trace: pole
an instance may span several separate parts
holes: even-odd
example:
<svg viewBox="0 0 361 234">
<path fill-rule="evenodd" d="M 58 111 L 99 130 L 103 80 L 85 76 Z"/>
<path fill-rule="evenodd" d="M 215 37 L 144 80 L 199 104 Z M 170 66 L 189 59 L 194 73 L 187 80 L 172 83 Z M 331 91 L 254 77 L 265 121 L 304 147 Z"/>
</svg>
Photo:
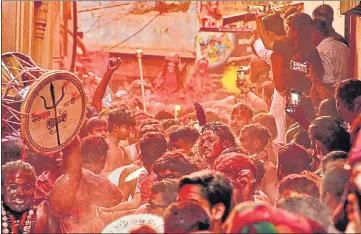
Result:
<svg viewBox="0 0 361 234">
<path fill-rule="evenodd" d="M 142 57 L 143 51 L 141 49 L 137 49 L 139 50 L 136 50 L 136 55 L 138 59 L 139 67 L 140 76 L 141 82 L 141 86 L 142 96 L 144 112 L 147 113 L 146 108 L 146 104 L 144 88 L 143 70 L 142 67 Z"/>
</svg>

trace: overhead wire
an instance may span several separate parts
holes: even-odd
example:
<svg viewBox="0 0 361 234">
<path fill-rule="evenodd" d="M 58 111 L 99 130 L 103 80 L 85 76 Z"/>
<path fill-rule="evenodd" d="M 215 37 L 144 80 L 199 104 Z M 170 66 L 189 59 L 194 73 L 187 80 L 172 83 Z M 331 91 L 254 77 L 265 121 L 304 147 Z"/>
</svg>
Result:
<svg viewBox="0 0 361 234">
<path fill-rule="evenodd" d="M 147 23 L 134 33 L 127 38 L 116 44 L 107 48 L 103 48 L 108 51 L 115 48 L 129 40 L 138 34 L 143 30 L 150 24 L 159 16 L 163 13 L 161 12 L 160 12 L 156 15 Z"/>
</svg>

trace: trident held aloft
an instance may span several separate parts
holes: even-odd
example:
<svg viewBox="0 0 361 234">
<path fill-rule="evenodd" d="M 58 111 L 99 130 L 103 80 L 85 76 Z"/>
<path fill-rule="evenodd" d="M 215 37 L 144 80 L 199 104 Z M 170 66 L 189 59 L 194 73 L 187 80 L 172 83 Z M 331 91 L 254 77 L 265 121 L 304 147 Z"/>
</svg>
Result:
<svg viewBox="0 0 361 234">
<path fill-rule="evenodd" d="M 141 49 L 137 49 L 139 50 L 136 50 L 136 55 L 138 59 L 140 75 L 141 83 L 142 98 L 143 102 L 144 111 L 145 113 L 147 112 L 146 109 L 146 103 L 145 98 L 144 85 L 143 74 L 142 63 L 142 59 L 143 51 Z"/>
<path fill-rule="evenodd" d="M 57 106 L 64 97 L 64 89 L 65 83 L 62 87 L 62 94 L 60 98 L 56 102 L 55 96 L 55 92 L 53 84 L 51 82 L 50 87 L 50 92 L 52 100 L 53 105 L 51 106 L 47 106 L 46 101 L 46 100 L 43 96 L 39 96 L 43 99 L 44 103 L 44 108 L 48 110 L 50 109 L 54 109 L 55 124 L 56 128 L 57 138 L 57 142 L 59 146 L 61 145 L 60 141 L 60 137 L 59 133 L 58 124 L 57 112 L 56 108 Z"/>
</svg>

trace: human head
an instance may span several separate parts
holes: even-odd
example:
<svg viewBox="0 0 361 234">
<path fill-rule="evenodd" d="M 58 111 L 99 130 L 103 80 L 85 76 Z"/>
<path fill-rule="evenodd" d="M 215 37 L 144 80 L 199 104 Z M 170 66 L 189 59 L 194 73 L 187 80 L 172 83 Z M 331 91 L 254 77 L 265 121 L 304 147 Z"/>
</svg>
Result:
<svg viewBox="0 0 361 234">
<path fill-rule="evenodd" d="M 348 153 L 343 151 L 332 151 L 323 157 L 321 163 L 323 173 L 325 173 L 326 172 L 328 167 L 332 162 L 339 161 L 345 163 L 346 163 L 347 157 L 348 157 Z"/>
<path fill-rule="evenodd" d="M 211 218 L 204 208 L 198 204 L 194 202 L 181 203 L 177 202 L 170 205 L 166 211 L 164 219 L 164 233 L 190 233 L 205 230 L 209 230 L 211 227 Z"/>
<path fill-rule="evenodd" d="M 154 162 L 164 154 L 167 150 L 167 143 L 164 134 L 159 132 L 148 132 L 141 138 L 140 143 L 141 160 L 146 168 L 150 168 Z"/>
<path fill-rule="evenodd" d="M 265 204 L 257 204 L 253 202 L 243 202 L 234 207 L 229 217 L 223 226 L 223 231 L 226 233 L 328 233 L 320 225 L 313 221 L 303 217 L 273 206 Z"/>
<path fill-rule="evenodd" d="M 135 124 L 135 119 L 131 111 L 126 109 L 114 109 L 109 112 L 108 119 L 108 126 L 109 134 L 115 137 L 119 140 L 126 140 L 131 132 L 133 131 Z"/>
<path fill-rule="evenodd" d="M 160 121 L 166 119 L 174 119 L 174 115 L 171 113 L 164 110 L 161 110 L 157 112 L 154 117 L 155 119 Z"/>
<path fill-rule="evenodd" d="M 264 127 L 258 123 L 254 124 L 252 124 L 244 126 L 241 131 L 239 139 L 240 141 L 240 146 L 246 150 L 249 154 L 252 154 L 259 153 L 264 150 L 264 149 L 270 141 L 272 139 L 270 134 L 268 130 Z"/>
<path fill-rule="evenodd" d="M 291 15 L 296 13 L 300 11 L 296 8 L 298 7 L 291 7 L 289 8 L 285 11 L 285 12 L 283 16 L 284 19 L 286 19 Z"/>
<path fill-rule="evenodd" d="M 230 125 L 232 130 L 237 137 L 239 136 L 240 132 L 241 129 L 246 125 L 247 125 L 253 116 L 253 112 L 251 108 L 247 105 L 239 103 L 233 107 L 233 109 L 231 115 L 231 120 Z"/>
<path fill-rule="evenodd" d="M 152 214 L 157 214 L 155 215 L 163 216 L 166 209 L 171 203 L 176 202 L 177 198 L 178 191 L 177 182 L 173 180 L 164 180 L 160 181 L 156 181 L 151 187 L 151 190 L 149 199 L 148 204 L 149 202 L 149 208 L 148 212 Z"/>
<path fill-rule="evenodd" d="M 300 145 L 307 149 L 310 149 L 311 147 L 311 142 L 308 135 L 306 131 L 302 130 L 298 132 L 293 136 L 292 142 Z"/>
<path fill-rule="evenodd" d="M 220 154 L 225 148 L 231 147 L 236 145 L 234 136 L 228 125 L 220 122 L 208 122 L 203 126 L 198 146 L 198 151 L 201 156 L 211 165 L 212 165 L 214 161 Z"/>
<path fill-rule="evenodd" d="M 212 221 L 220 223 L 225 221 L 229 213 L 231 208 L 232 192 L 233 191 L 232 186 L 229 180 L 222 174 L 218 172 L 207 170 L 203 170 L 201 171 L 195 172 L 180 179 L 179 185 L 178 202 L 185 202 L 194 201 L 200 204 L 212 217 Z"/>
<path fill-rule="evenodd" d="M 191 150 L 194 145 L 197 141 L 200 135 L 197 129 L 189 127 L 179 127 L 178 129 L 172 132 L 169 136 L 171 146 L 175 149 L 181 149 L 188 153 L 190 153 Z"/>
<path fill-rule="evenodd" d="M 327 23 L 328 27 L 332 27 L 332 23 L 334 19 L 334 13 L 333 9 L 330 5 L 324 4 L 322 4 L 315 8 L 312 14 L 313 18 L 320 18 L 324 20 Z"/>
<path fill-rule="evenodd" d="M 290 174 L 298 174 L 305 170 L 311 171 L 310 165 L 311 161 L 311 158 L 306 150 L 302 146 L 292 143 L 290 143 L 280 147 L 278 151 L 277 176 L 279 180 L 281 180 L 286 176 Z"/>
<path fill-rule="evenodd" d="M 317 199 L 321 198 L 320 197 L 320 193 L 319 188 L 317 184 L 313 179 L 306 175 L 296 174 L 292 174 L 285 176 L 280 182 L 278 186 L 278 200 L 286 198 L 290 196 L 296 196 L 301 194 L 304 195 L 308 195 L 314 197 Z"/>
<path fill-rule="evenodd" d="M 290 15 L 286 20 L 286 24 L 288 28 L 287 33 L 288 36 L 302 43 L 308 42 L 311 40 L 313 28 L 312 23 L 312 19 L 308 14 L 304 13 L 297 13 Z"/>
<path fill-rule="evenodd" d="M 109 147 L 107 143 L 103 137 L 97 136 L 88 136 L 83 139 L 81 145 L 82 164 L 84 168 L 89 170 L 96 174 L 99 174 L 105 166 L 107 154 Z"/>
<path fill-rule="evenodd" d="M 321 192 L 321 200 L 327 205 L 331 212 L 332 213 L 336 208 L 341 200 L 345 187 L 350 177 L 350 175 L 348 171 L 344 168 L 344 164 L 334 164 L 334 167 L 328 168 L 324 174 L 322 179 Z"/>
<path fill-rule="evenodd" d="M 320 116 L 328 116 L 337 117 L 339 116 L 337 111 L 336 104 L 336 100 L 333 98 L 329 98 L 331 99 L 326 99 L 320 102 L 319 107 L 317 115 Z"/>
<path fill-rule="evenodd" d="M 313 21 L 313 28 L 312 39 L 312 43 L 316 46 L 317 46 L 326 38 L 330 35 L 329 29 L 327 23 L 321 18 L 314 18 Z"/>
<path fill-rule="evenodd" d="M 150 118 L 151 119 L 147 119 L 141 122 L 140 125 L 140 129 L 148 125 L 159 124 L 160 124 L 162 123 L 158 120 Z"/>
<path fill-rule="evenodd" d="M 283 18 L 278 14 L 267 14 L 263 19 L 264 24 L 267 31 L 272 33 L 277 36 L 281 36 L 285 35 L 284 22 Z"/>
<path fill-rule="evenodd" d="M 270 114 L 268 113 L 260 113 L 252 117 L 251 123 L 258 123 L 267 129 L 271 135 L 272 139 L 276 139 L 278 134 L 275 118 Z"/>
<path fill-rule="evenodd" d="M 348 152 L 350 148 L 350 135 L 344 128 L 342 122 L 338 119 L 333 117 L 327 116 L 322 116 L 324 117 L 319 117 L 312 121 L 309 127 L 308 131 L 311 141 L 312 146 L 317 153 L 320 159 L 329 152 L 337 150 L 340 150 Z"/>
<path fill-rule="evenodd" d="M 179 126 L 181 125 L 179 121 L 174 119 L 165 119 L 161 121 L 161 123 L 163 126 L 166 131 L 169 127 L 174 126 Z"/>
<path fill-rule="evenodd" d="M 30 208 L 33 204 L 35 189 L 36 176 L 34 168 L 28 163 L 18 160 L 14 161 L 8 162 L 2 166 L 2 187 L 4 203 L 14 212 L 22 212 Z"/>
<path fill-rule="evenodd" d="M 236 204 L 244 201 L 242 196 L 243 184 L 242 178 L 241 174 L 246 170 L 252 171 L 254 177 L 258 176 L 257 175 L 257 170 L 255 165 L 253 161 L 244 154 L 236 153 L 229 153 L 221 156 L 215 161 L 215 170 L 222 173 L 231 181 L 233 189 L 233 200 Z"/>
<path fill-rule="evenodd" d="M 181 177 L 189 174 L 198 170 L 195 164 L 189 160 L 187 156 L 181 151 L 171 151 L 164 154 L 153 163 L 153 171 L 157 176 L 157 180 L 168 179 L 177 179 Z"/>
<path fill-rule="evenodd" d="M 87 130 L 89 136 L 93 135 L 102 137 L 107 138 L 108 129 L 107 126 L 108 123 L 106 119 L 105 118 L 93 117 L 89 119 L 86 126 Z"/>
<path fill-rule="evenodd" d="M 318 223 L 327 230 L 331 222 L 331 215 L 328 209 L 319 199 L 312 196 L 304 195 L 300 195 L 296 196 L 289 196 L 283 199 L 278 202 L 277 207 L 295 214 L 298 214 L 308 218 Z"/>
<path fill-rule="evenodd" d="M 361 96 L 361 81 L 359 80 L 348 79 L 348 80 L 343 81 L 339 82 L 336 86 L 336 92 L 335 96 L 337 109 L 339 114 L 343 120 L 351 124 L 356 117 L 358 113 L 356 113 L 361 111 L 361 110 L 356 110 L 355 112 L 355 99 L 356 99 Z"/>
</svg>

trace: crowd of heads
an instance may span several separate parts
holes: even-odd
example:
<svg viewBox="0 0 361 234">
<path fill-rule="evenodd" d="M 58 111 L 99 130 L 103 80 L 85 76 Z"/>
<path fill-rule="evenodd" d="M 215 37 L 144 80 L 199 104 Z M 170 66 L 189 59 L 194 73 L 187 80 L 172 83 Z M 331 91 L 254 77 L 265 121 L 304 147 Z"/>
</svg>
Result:
<svg viewBox="0 0 361 234">
<path fill-rule="evenodd" d="M 164 218 L 164 232 L 169 233 L 187 233 L 201 231 L 236 233 L 278 233 L 282 232 L 293 233 L 301 232 L 325 233 L 329 230 L 335 230 L 334 224 L 345 223 L 335 228 L 343 232 L 348 221 L 336 215 L 337 209 L 345 203 L 345 192 L 351 175 L 345 168 L 348 162 L 348 155 L 354 143 L 361 121 L 354 123 L 361 112 L 361 80 L 349 79 L 339 82 L 334 88 L 333 97 L 316 102 L 305 93 L 299 105 L 303 108 L 303 117 L 310 122 L 307 128 L 290 116 L 285 117 L 286 133 L 280 132 L 277 119 L 270 111 L 274 89 L 273 80 L 268 76 L 269 66 L 263 78 L 256 81 L 260 91 L 253 93 L 269 107 L 262 111 L 238 99 L 233 103 L 225 103 L 222 97 L 213 106 L 203 105 L 207 122 L 201 127 L 191 107 L 183 107 L 184 112 L 177 116 L 166 109 L 161 108 L 149 113 L 140 110 L 144 103 L 133 105 L 126 103 L 113 103 L 111 107 L 96 113 L 89 108 L 89 114 L 83 128 L 80 151 L 83 168 L 101 177 L 110 149 L 109 142 L 114 140 L 125 146 L 135 145 L 135 152 L 131 162 L 121 166 L 134 166 L 135 170 L 142 166 L 146 173 L 147 188 L 145 181 L 131 189 L 140 189 L 143 203 L 133 207 L 136 213 L 150 213 Z M 43 172 L 37 165 L 42 157 L 35 157 L 34 162 L 30 164 L 19 160 L 22 156 L 22 143 L 17 139 L 7 138 L 2 140 L 2 185 L 5 191 L 4 201 L 12 211 L 21 212 L 27 209 L 34 196 L 36 177 Z M 292 38 L 301 44 L 312 41 L 319 44 L 323 39 L 332 36 L 333 9 L 326 5 L 322 5 L 314 10 L 313 17 L 291 8 L 282 16 L 275 14 L 266 16 L 263 21 L 267 30 L 276 36 L 286 36 Z M 179 74 L 178 63 L 172 63 L 163 66 L 163 73 L 174 71 Z M 27 200 L 19 206 L 15 194 L 22 191 Z M 24 181 L 14 182 L 22 172 Z M 214 90 L 219 96 L 223 96 L 224 90 Z M 278 141 L 280 134 L 284 134 L 285 142 Z M 144 227 L 144 231 L 151 232 L 153 227 Z M 148 198 L 143 202 L 143 194 L 148 194 Z M 118 187 L 129 185 L 125 182 Z"/>
</svg>

